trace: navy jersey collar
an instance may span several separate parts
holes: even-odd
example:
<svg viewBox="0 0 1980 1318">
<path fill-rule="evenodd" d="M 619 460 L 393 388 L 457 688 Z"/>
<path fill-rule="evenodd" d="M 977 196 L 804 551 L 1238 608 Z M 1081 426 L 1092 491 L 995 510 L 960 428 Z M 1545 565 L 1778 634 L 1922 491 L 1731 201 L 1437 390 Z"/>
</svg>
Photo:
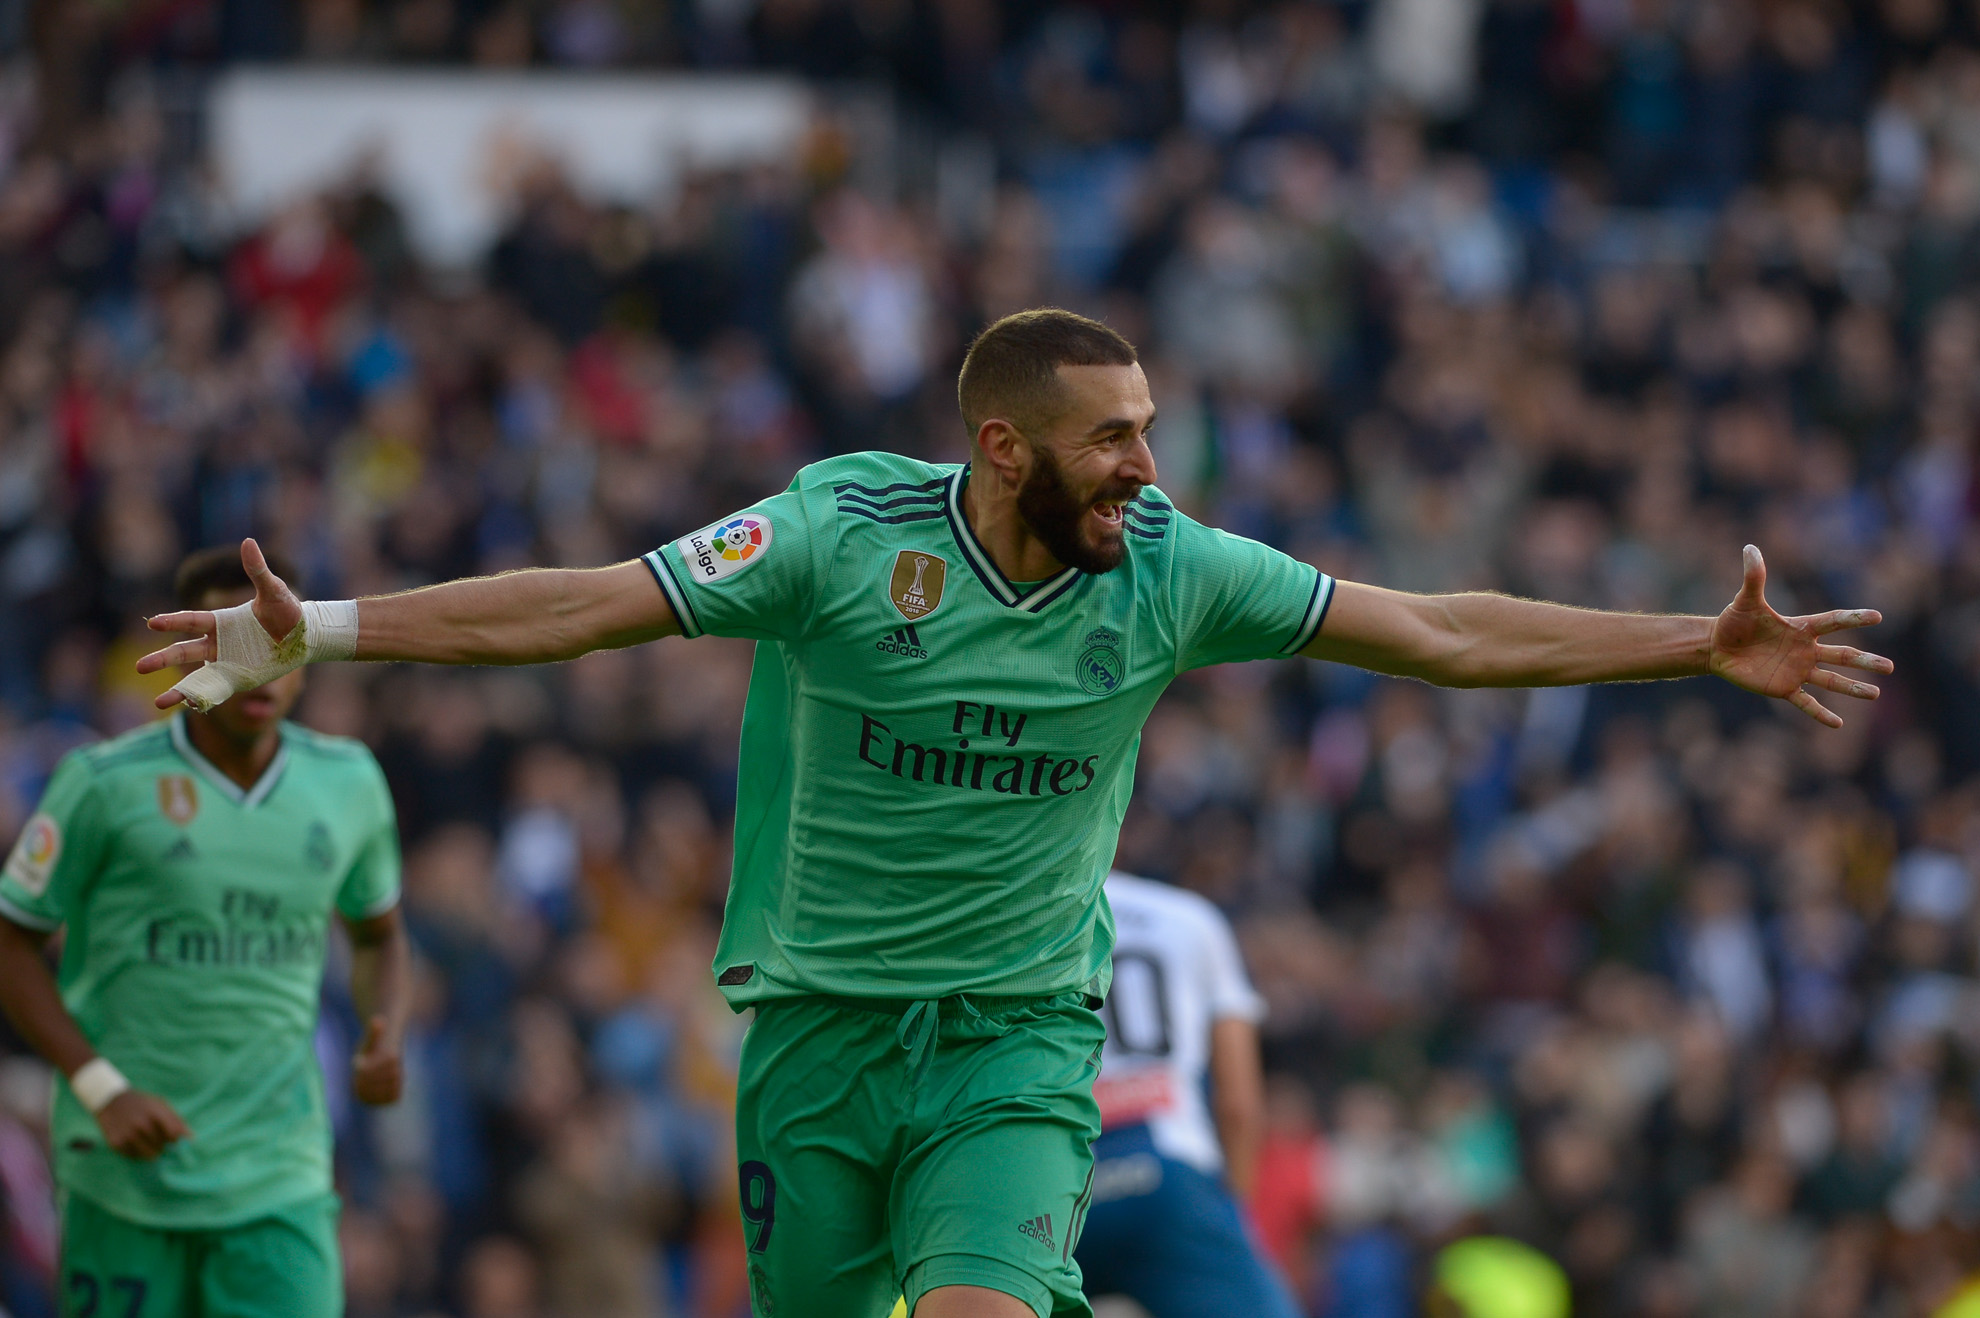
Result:
<svg viewBox="0 0 1980 1318">
<path fill-rule="evenodd" d="M 947 482 L 945 508 L 950 528 L 966 562 L 993 597 L 1008 607 L 1035 614 L 1069 591 L 1084 574 L 1072 566 L 1021 589 L 1009 581 L 976 536 L 964 512 L 962 500 L 970 469 L 965 463 Z"/>
</svg>

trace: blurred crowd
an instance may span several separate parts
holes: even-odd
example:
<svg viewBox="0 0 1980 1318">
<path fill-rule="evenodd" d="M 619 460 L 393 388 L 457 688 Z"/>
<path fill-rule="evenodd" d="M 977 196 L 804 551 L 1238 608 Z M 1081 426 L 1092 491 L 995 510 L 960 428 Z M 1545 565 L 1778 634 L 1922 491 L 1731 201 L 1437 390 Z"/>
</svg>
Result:
<svg viewBox="0 0 1980 1318">
<path fill-rule="evenodd" d="M 1048 302 L 1101 314 L 1141 345 L 1162 418 L 1154 440 L 1164 488 L 1183 509 L 1351 578 L 1417 591 L 1493 588 L 1595 607 L 1716 613 L 1737 587 L 1741 544 L 1759 543 L 1784 612 L 1874 605 L 1899 675 L 1836 733 L 1713 682 L 1531 692 L 1443 692 L 1306 661 L 1206 671 L 1179 682 L 1148 725 L 1121 865 L 1202 891 L 1231 914 L 1263 994 L 1272 1122 L 1253 1216 L 1318 1318 L 1399 1318 L 1417 1311 L 1430 1252 L 1467 1232 L 1510 1234 L 1558 1259 L 1587 1318 L 1907 1318 L 1956 1312 L 1980 1242 L 1980 7 L 1967 0 L 1209 0 L 1160 6 L 981 0 L 202 0 L 0 6 L 17 71 L 0 80 L 0 835 L 11 839 L 64 750 L 148 718 L 152 687 L 131 669 L 181 553 L 253 532 L 300 564 L 306 593 L 332 599 L 536 563 L 589 566 L 633 556 L 780 487 L 805 460 L 867 446 L 964 459 L 951 385 L 962 344 L 989 317 Z M 316 670 L 300 718 L 375 747 L 398 798 L 420 983 L 405 1103 L 376 1114 L 336 1102 L 351 1314 L 359 1318 L 733 1318 L 745 1310 L 728 1115 L 740 1031 L 707 974 L 724 891 L 747 643 L 669 641 L 540 671 Z M 547 160 L 519 173 L 506 233 L 475 270 L 423 267 L 394 205 L 362 178 L 245 225 L 216 196 L 184 89 L 234 58 L 770 69 L 885 88 L 899 131 L 892 189 L 863 188 L 859 141 L 827 116 L 788 163 L 692 176 L 670 196 L 629 204 L 584 196 Z M 43 1075 L 16 1047 L 0 1065 L 0 1297 L 20 1315 L 52 1312 Z M 335 1078 L 354 1033 L 334 971 L 320 1047 Z"/>
</svg>

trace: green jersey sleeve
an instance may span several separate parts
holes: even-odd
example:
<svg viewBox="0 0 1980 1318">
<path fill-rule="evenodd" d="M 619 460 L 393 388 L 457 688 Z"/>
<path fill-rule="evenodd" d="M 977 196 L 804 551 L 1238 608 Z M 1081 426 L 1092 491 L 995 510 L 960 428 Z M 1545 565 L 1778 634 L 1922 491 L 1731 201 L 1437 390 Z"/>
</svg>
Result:
<svg viewBox="0 0 1980 1318">
<path fill-rule="evenodd" d="M 103 806 L 94 771 L 81 755 L 72 753 L 60 762 L 35 813 L 29 819 L 0 873 L 0 915 L 33 929 L 51 930 L 63 924 L 101 862 L 105 839 L 101 819 Z"/>
<path fill-rule="evenodd" d="M 688 636 L 713 635 L 784 641 L 797 641 L 816 615 L 815 602 L 835 545 L 836 525 L 828 494 L 824 505 L 795 482 L 790 489 L 643 556 Z"/>
<path fill-rule="evenodd" d="M 1202 525 L 1177 512 L 1170 590 L 1177 632 L 1177 672 L 1220 663 L 1293 656 L 1312 641 L 1324 619 L 1336 585 L 1330 576 L 1262 543 Z"/>
<path fill-rule="evenodd" d="M 374 792 L 373 821 L 348 872 L 342 882 L 335 900 L 340 914 L 353 921 L 371 918 L 389 910 L 400 900 L 401 862 L 394 805 L 381 773 L 373 766 L 372 772 Z"/>
</svg>

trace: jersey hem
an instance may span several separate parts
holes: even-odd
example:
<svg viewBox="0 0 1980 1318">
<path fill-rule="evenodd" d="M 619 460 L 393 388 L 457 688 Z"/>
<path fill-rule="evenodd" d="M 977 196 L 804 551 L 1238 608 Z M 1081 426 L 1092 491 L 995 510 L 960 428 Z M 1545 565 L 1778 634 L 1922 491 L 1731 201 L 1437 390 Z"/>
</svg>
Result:
<svg viewBox="0 0 1980 1318">
<path fill-rule="evenodd" d="M 41 932 L 51 932 L 60 927 L 62 921 L 49 919 L 29 912 L 0 893 L 0 916 L 26 928 Z"/>
<path fill-rule="evenodd" d="M 402 899 L 402 892 L 395 889 L 392 893 L 369 904 L 361 909 L 359 914 L 350 918 L 366 920 L 378 917 L 397 907 Z"/>
<path fill-rule="evenodd" d="M 642 561 L 646 564 L 674 611 L 684 636 L 693 639 L 704 634 L 685 591 L 663 556 L 668 547 L 664 546 L 642 556 Z"/>
<path fill-rule="evenodd" d="M 266 1218 L 289 1208 L 335 1194 L 334 1185 L 328 1181 L 320 1188 L 258 1202 L 247 1210 L 210 1217 L 196 1215 L 193 1219 L 168 1215 L 157 1215 L 120 1204 L 58 1177 L 57 1186 L 61 1194 L 88 1200 L 97 1210 L 143 1228 L 170 1231 L 197 1231 L 226 1230 Z"/>
<path fill-rule="evenodd" d="M 1317 635 L 1330 608 L 1334 593 L 1335 580 L 1327 574 L 1316 569 L 1316 580 L 1300 625 L 1289 642 L 1280 650 L 1280 654 L 1288 657 L 1299 654 Z"/>
</svg>

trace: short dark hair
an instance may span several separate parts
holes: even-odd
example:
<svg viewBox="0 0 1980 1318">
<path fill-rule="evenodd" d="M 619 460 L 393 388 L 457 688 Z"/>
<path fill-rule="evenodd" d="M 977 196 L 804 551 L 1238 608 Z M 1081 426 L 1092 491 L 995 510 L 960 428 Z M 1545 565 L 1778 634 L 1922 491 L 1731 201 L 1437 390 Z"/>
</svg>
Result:
<svg viewBox="0 0 1980 1318">
<path fill-rule="evenodd" d="M 1043 425 L 1055 417 L 1060 387 L 1055 372 L 1059 366 L 1126 366 L 1138 363 L 1137 351 L 1129 341 L 1102 322 L 1062 309 L 1047 307 L 1017 312 L 997 320 L 976 336 L 967 353 L 958 380 L 958 405 L 973 435 L 985 421 L 998 416 L 1023 429 Z"/>
<path fill-rule="evenodd" d="M 185 610 L 197 608 L 210 592 L 252 589 L 252 583 L 242 563 L 238 544 L 223 544 L 195 551 L 180 562 L 175 573 L 173 590 L 177 609 Z M 281 554 L 264 549 L 264 556 L 270 568 L 285 582 L 293 584 L 296 580 L 292 564 Z"/>
</svg>

